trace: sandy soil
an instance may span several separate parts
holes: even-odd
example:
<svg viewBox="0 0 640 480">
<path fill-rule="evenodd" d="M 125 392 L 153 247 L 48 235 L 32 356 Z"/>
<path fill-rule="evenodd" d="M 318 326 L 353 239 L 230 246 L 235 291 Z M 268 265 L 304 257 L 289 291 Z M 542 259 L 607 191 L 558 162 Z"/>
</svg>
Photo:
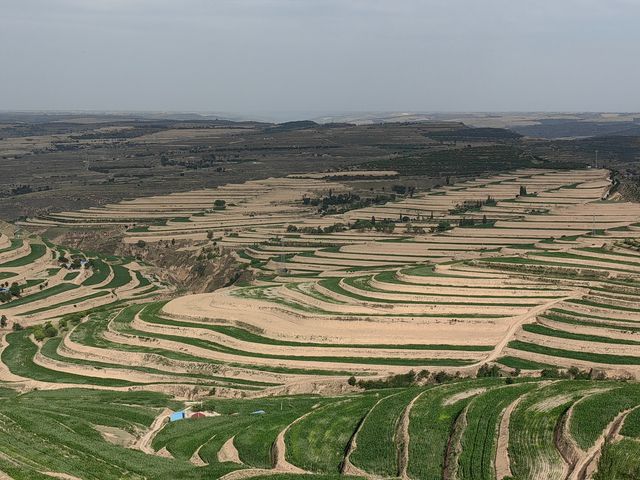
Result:
<svg viewBox="0 0 640 480">
<path fill-rule="evenodd" d="M 234 444 L 234 435 L 225 442 L 217 453 L 217 458 L 218 462 L 222 463 L 226 462 L 230 462 L 238 464 L 243 464 L 240 458 L 239 453 Z"/>
<path fill-rule="evenodd" d="M 136 449 L 148 454 L 152 455 L 156 454 L 151 445 L 155 437 L 168 422 L 168 417 L 174 412 L 166 407 L 156 418 L 148 429 L 132 446 L 132 448 Z"/>
<path fill-rule="evenodd" d="M 128 448 L 134 444 L 137 438 L 125 430 L 119 428 L 99 425 L 95 425 L 94 428 L 99 431 L 102 436 L 107 442 L 127 448 Z"/>
<path fill-rule="evenodd" d="M 506 477 L 512 477 L 512 473 L 510 465 L 510 458 L 508 450 L 509 440 L 509 432 L 510 418 L 512 413 L 525 396 L 520 396 L 503 411 L 500 422 L 497 443 L 495 463 L 496 480 L 502 480 Z"/>
<path fill-rule="evenodd" d="M 451 405 L 467 398 L 478 395 L 485 392 L 487 388 L 478 388 L 474 389 L 469 389 L 449 397 L 444 400 L 443 405 L 448 406 L 446 405 Z"/>
<path fill-rule="evenodd" d="M 409 429 L 411 412 L 415 402 L 426 392 L 424 391 L 415 396 L 405 408 L 400 419 L 396 436 L 399 450 L 398 463 L 399 477 L 403 480 L 409 480 L 408 472 L 409 458 L 410 434 Z"/>
<path fill-rule="evenodd" d="M 200 467 L 206 466 L 209 464 L 203 460 L 200 455 L 200 451 L 202 448 L 204 446 L 211 440 L 215 437 L 215 435 L 208 440 L 208 441 L 201 445 L 196 449 L 192 455 L 189 460 L 193 465 Z"/>
<path fill-rule="evenodd" d="M 285 437 L 289 429 L 294 425 L 302 420 L 315 411 L 313 410 L 303 415 L 292 422 L 279 432 L 272 448 L 272 457 L 274 461 L 273 469 L 278 472 L 300 474 L 307 473 L 306 471 L 290 463 L 286 459 L 286 446 Z"/>
</svg>

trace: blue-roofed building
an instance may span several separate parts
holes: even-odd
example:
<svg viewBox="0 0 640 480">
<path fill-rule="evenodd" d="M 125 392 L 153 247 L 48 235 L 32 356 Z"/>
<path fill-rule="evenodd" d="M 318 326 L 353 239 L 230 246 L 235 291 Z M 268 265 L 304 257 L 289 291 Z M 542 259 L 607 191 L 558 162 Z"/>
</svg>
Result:
<svg viewBox="0 0 640 480">
<path fill-rule="evenodd" d="M 170 422 L 178 421 L 186 418 L 186 412 L 184 411 L 179 411 L 171 414 L 169 418 Z"/>
</svg>

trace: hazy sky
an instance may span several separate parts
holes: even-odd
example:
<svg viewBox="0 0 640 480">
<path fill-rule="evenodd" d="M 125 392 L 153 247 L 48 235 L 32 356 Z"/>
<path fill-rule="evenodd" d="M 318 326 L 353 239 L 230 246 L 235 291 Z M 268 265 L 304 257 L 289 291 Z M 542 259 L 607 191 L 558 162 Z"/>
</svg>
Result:
<svg viewBox="0 0 640 480">
<path fill-rule="evenodd" d="M 265 114 L 283 112 L 316 113 L 358 111 L 640 111 L 640 0 L 0 0 L 0 109 L 59 109 L 213 111 Z"/>
</svg>

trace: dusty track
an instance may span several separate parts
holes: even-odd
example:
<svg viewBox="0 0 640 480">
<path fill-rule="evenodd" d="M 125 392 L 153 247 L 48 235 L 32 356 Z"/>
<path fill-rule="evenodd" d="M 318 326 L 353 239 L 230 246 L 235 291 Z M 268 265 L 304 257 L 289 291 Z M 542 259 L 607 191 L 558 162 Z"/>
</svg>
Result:
<svg viewBox="0 0 640 480">
<path fill-rule="evenodd" d="M 600 457 L 605 442 L 614 438 L 618 435 L 623 425 L 627 415 L 637 407 L 620 412 L 608 425 L 592 447 L 586 452 L 582 456 L 578 461 L 568 477 L 568 480 L 584 480 L 589 477 L 596 470 L 598 461 Z"/>
<path fill-rule="evenodd" d="M 467 413 L 469 405 L 468 403 L 455 420 L 452 433 L 450 435 L 445 455 L 443 474 L 443 480 L 456 480 L 458 477 L 458 463 L 462 448 L 461 442 L 463 433 L 467 426 Z"/>
<path fill-rule="evenodd" d="M 376 479 L 381 477 L 371 474 L 353 465 L 350 459 L 351 454 L 357 449 L 357 437 L 363 425 L 371 413 L 380 403 L 382 401 L 389 397 L 382 397 L 373 405 L 361 420 L 351 438 L 349 441 L 345 455 L 341 467 L 341 474 L 346 475 L 364 477 L 368 479 Z M 398 395 L 396 394 L 391 396 Z"/>
<path fill-rule="evenodd" d="M 148 454 L 152 455 L 156 454 L 151 445 L 155 437 L 166 424 L 166 418 L 174 412 L 166 407 L 156 418 L 150 426 L 148 431 L 143 435 L 133 444 L 131 448 L 136 449 Z"/>
<path fill-rule="evenodd" d="M 428 390 L 425 390 L 414 397 L 404 410 L 400 420 L 397 433 L 398 443 L 398 476 L 404 480 L 409 480 L 408 472 L 410 437 L 409 429 L 410 421 L 410 414 L 415 402 Z"/>
<path fill-rule="evenodd" d="M 483 362 L 489 362 L 494 361 L 499 357 L 506 346 L 520 328 L 529 321 L 535 319 L 537 315 L 562 302 L 572 298 L 576 298 L 577 295 L 567 296 L 539 306 L 532 309 L 528 312 L 517 319 L 510 327 L 507 333 Z"/>
<path fill-rule="evenodd" d="M 496 478 L 499 480 L 512 476 L 510 465 L 510 459 L 508 451 L 509 439 L 509 432 L 510 418 L 512 413 L 525 395 L 519 397 L 506 408 L 503 413 L 501 419 L 499 429 L 497 444 L 495 464 Z"/>
</svg>

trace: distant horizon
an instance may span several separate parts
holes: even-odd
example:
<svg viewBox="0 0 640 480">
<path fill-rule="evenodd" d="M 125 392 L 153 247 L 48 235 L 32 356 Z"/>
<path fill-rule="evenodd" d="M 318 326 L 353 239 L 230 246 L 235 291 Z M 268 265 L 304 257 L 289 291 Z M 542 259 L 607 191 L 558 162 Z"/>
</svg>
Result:
<svg viewBox="0 0 640 480">
<path fill-rule="evenodd" d="M 399 122 L 402 116 L 468 116 L 494 115 L 499 116 L 521 115 L 526 116 L 551 116 L 555 115 L 598 116 L 609 115 L 613 116 L 612 120 L 617 116 L 627 116 L 640 115 L 640 111 L 615 111 L 609 110 L 601 111 L 575 110 L 577 111 L 563 110 L 515 111 L 466 111 L 442 110 L 438 111 L 418 110 L 413 111 L 399 110 L 326 111 L 302 112 L 289 111 L 257 112 L 190 110 L 164 110 L 160 109 L 138 110 L 67 109 L 0 109 L 0 114 L 18 114 L 71 115 L 83 114 L 92 115 L 118 115 L 129 116 L 162 115 L 166 116 L 177 115 L 190 115 L 206 117 L 215 117 L 220 120 L 283 123 L 297 121 L 318 121 L 324 118 L 340 117 L 377 116 L 392 116 Z M 435 118 L 434 121 L 440 121 L 444 120 Z M 429 121 L 429 119 L 422 119 L 421 121 Z"/>
</svg>

